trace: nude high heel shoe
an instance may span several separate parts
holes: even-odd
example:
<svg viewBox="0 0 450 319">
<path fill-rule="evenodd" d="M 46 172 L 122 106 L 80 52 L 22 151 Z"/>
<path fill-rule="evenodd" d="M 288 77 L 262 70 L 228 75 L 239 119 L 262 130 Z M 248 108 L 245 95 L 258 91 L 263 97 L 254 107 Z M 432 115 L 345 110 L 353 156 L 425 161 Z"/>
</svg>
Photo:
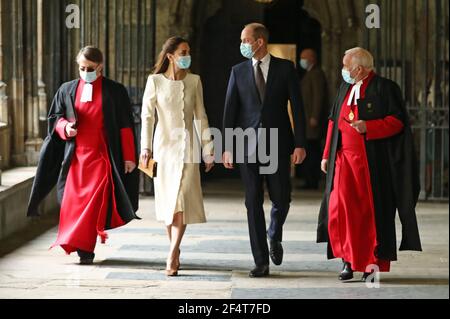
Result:
<svg viewBox="0 0 450 319">
<path fill-rule="evenodd" d="M 177 257 L 174 261 L 173 259 L 171 263 L 169 258 L 167 261 L 167 263 L 165 272 L 166 276 L 177 276 L 180 264 L 179 261 L 179 253 Z"/>
</svg>

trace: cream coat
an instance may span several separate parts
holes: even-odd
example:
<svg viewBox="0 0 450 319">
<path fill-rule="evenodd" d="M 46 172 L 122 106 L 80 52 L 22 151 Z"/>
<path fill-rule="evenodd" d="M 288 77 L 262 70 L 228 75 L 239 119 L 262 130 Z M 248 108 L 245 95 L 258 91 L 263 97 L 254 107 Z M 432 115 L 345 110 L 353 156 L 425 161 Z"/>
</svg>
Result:
<svg viewBox="0 0 450 319">
<path fill-rule="evenodd" d="M 142 112 L 141 150 L 148 149 L 153 152 L 153 156 L 158 164 L 157 176 L 154 180 L 156 218 L 169 226 L 172 222 L 174 212 L 183 211 L 184 223 L 189 224 L 206 222 L 200 178 L 199 166 L 200 160 L 200 137 L 204 155 L 213 154 L 213 145 L 203 102 L 203 93 L 201 81 L 199 75 L 189 74 L 182 80 L 176 81 L 167 79 L 163 74 L 155 74 L 148 77 L 143 99 Z M 158 121 L 153 138 L 155 121 L 155 112 L 157 115 Z"/>
</svg>

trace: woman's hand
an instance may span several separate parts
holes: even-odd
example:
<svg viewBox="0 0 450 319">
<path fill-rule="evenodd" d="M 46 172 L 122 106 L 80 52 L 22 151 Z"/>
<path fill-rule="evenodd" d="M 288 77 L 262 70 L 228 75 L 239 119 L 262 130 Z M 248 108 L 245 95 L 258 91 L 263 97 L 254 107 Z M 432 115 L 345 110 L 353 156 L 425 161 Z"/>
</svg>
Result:
<svg viewBox="0 0 450 319">
<path fill-rule="evenodd" d="M 141 163 L 146 167 L 148 167 L 148 163 L 149 161 L 152 157 L 152 152 L 148 149 L 143 149 L 141 152 L 140 159 Z"/>
<path fill-rule="evenodd" d="M 206 173 L 208 172 L 213 168 L 214 164 L 214 156 L 212 155 L 207 155 L 204 157 L 205 167 L 206 167 L 205 171 Z"/>
<path fill-rule="evenodd" d="M 125 161 L 124 164 L 125 170 L 125 174 L 130 173 L 136 168 L 136 164 L 134 162 L 130 161 Z"/>
<path fill-rule="evenodd" d="M 70 122 L 66 124 L 65 128 L 65 132 L 67 137 L 75 137 L 77 134 L 77 129 L 73 127 L 76 124 L 74 123 Z"/>
</svg>

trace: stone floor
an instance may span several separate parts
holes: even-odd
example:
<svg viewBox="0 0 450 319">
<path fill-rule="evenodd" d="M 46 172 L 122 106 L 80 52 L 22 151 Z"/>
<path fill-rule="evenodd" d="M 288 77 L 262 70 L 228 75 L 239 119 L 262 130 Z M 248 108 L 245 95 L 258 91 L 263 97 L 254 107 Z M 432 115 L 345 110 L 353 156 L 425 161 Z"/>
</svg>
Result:
<svg viewBox="0 0 450 319">
<path fill-rule="evenodd" d="M 284 241 L 285 258 L 281 266 L 271 266 L 271 277 L 253 279 L 248 277 L 248 271 L 253 265 L 250 249 L 242 191 L 239 180 L 207 182 L 204 187 L 208 223 L 188 226 L 181 250 L 181 268 L 179 277 L 165 278 L 164 271 L 168 244 L 163 225 L 155 220 L 154 203 L 151 197 L 142 198 L 139 214 L 143 219 L 134 221 L 124 227 L 109 232 L 110 238 L 105 245 L 97 245 L 95 265 L 89 266 L 79 266 L 76 254 L 66 256 L 60 248 L 48 249 L 56 237 L 56 228 L 51 229 L 0 259 L 0 298 L 190 298 L 281 298 L 449 298 L 449 266 L 448 262 L 449 246 L 449 219 L 448 204 L 419 203 L 418 214 L 424 252 L 400 252 L 398 262 L 394 263 L 390 273 L 382 274 L 379 288 L 371 288 L 356 280 L 345 283 L 337 281 L 337 273 L 341 265 L 338 260 L 327 261 L 325 255 L 325 244 L 315 244 L 315 229 L 321 193 L 294 190 L 292 206 L 285 226 Z M 271 204 L 266 199 L 266 218 Z"/>
</svg>

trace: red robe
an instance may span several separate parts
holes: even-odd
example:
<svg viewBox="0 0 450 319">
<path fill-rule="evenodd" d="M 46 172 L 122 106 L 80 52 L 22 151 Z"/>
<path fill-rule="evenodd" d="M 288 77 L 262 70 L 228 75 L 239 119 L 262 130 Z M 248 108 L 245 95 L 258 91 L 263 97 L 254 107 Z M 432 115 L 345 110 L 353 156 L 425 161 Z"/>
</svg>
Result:
<svg viewBox="0 0 450 319">
<path fill-rule="evenodd" d="M 403 123 L 392 115 L 383 119 L 366 121 L 367 130 L 366 134 L 360 134 L 343 119 L 349 120 L 349 114 L 352 109 L 355 116 L 354 121 L 358 120 L 358 109 L 356 105 L 348 106 L 347 104 L 352 87 L 348 91 L 342 106 L 338 125 L 342 138 L 342 146 L 337 152 L 333 184 L 334 186 L 329 199 L 329 207 L 328 228 L 330 244 L 335 257 L 341 258 L 350 263 L 353 270 L 361 272 L 371 272 L 366 267 L 370 265 L 378 265 L 380 271 L 390 271 L 390 261 L 377 259 L 374 254 L 377 245 L 375 215 L 369 168 L 367 160 L 364 138 L 368 140 L 386 138 L 399 133 L 403 127 Z M 328 160 L 333 124 L 331 119 L 328 126 L 327 140 L 323 158 Z M 364 98 L 366 89 L 374 75 L 373 71 L 363 82 L 360 91 L 360 99 Z"/>
<path fill-rule="evenodd" d="M 91 102 L 80 102 L 81 96 L 85 82 L 80 80 L 76 92 L 75 107 L 78 117 L 77 134 L 75 138 L 75 150 L 67 177 L 60 213 L 60 220 L 57 240 L 51 247 L 59 245 L 69 254 L 78 249 L 89 252 L 93 252 L 95 248 L 97 235 L 103 244 L 108 236 L 105 230 L 106 217 L 109 207 L 112 211 L 111 228 L 122 226 L 124 223 L 117 212 L 116 201 L 114 197 L 114 184 L 112 178 L 112 169 L 108 153 L 102 107 L 102 76 L 93 83 L 93 94 Z M 135 162 L 134 138 L 130 128 L 121 129 L 122 151 L 124 160 Z M 64 140 L 68 139 L 65 132 L 65 127 L 69 121 L 65 119 L 60 119 L 56 127 L 57 134 Z"/>
</svg>

